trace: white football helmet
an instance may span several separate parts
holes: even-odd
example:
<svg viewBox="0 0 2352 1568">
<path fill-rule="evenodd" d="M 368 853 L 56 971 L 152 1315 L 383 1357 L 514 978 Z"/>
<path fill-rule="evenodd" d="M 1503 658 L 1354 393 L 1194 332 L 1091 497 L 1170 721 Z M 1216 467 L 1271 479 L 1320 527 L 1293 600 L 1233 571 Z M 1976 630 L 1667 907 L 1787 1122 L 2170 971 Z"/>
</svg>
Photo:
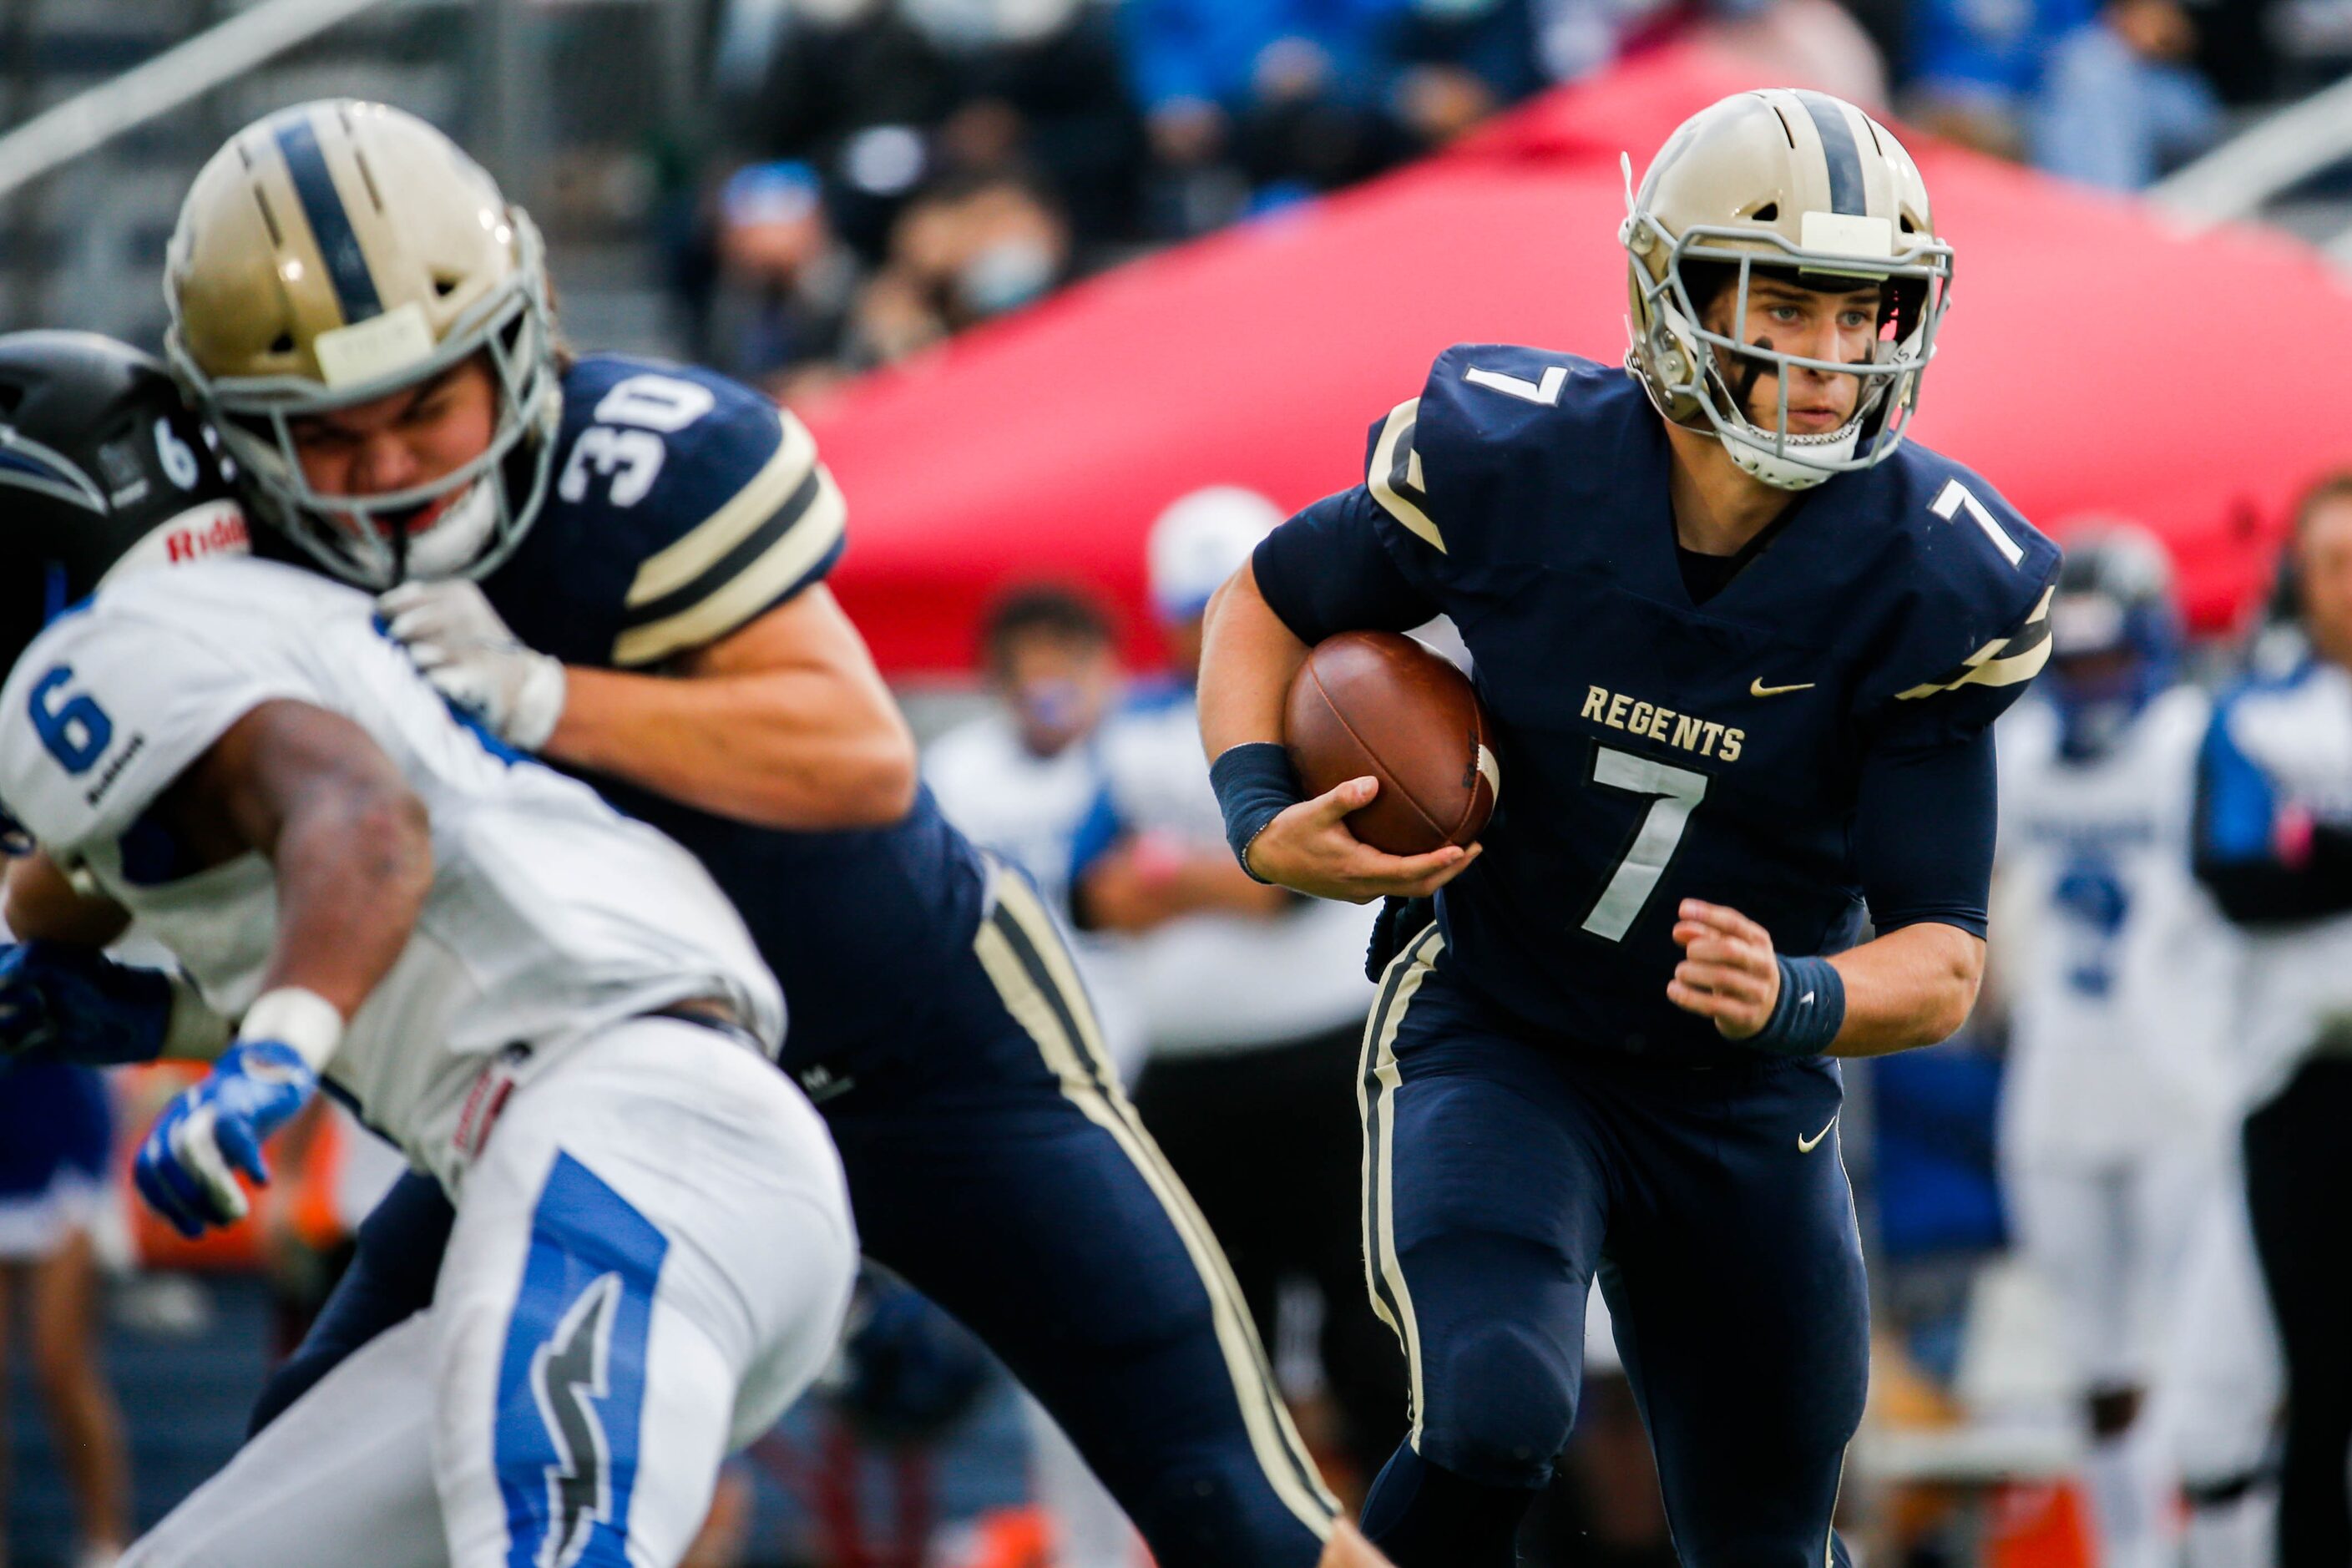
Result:
<svg viewBox="0 0 2352 1568">
<path fill-rule="evenodd" d="M 1636 191 L 1626 160 L 1628 215 L 1619 233 L 1630 258 L 1629 368 L 1670 422 L 1717 434 L 1739 468 L 1777 487 L 1799 490 L 1883 460 L 1903 441 L 1950 293 L 1954 251 L 1935 236 L 1926 187 L 1911 157 L 1886 129 L 1853 105 L 1819 92 L 1780 89 L 1734 94 L 1685 121 L 1659 152 Z M 1759 270 L 1832 291 L 1882 282 L 1881 330 L 1871 361 L 1852 365 L 1818 361 L 1746 342 L 1703 324 L 1715 288 L 1737 288 L 1734 326 L 1745 320 L 1748 287 Z M 1795 366 L 1854 375 L 1863 383 L 1853 419 L 1839 430 L 1815 435 L 1790 433 L 1788 368 Z M 1780 389 L 1776 426 L 1761 426 L 1749 417 L 1735 380 L 1753 382 L 1739 371 L 1776 375 Z"/>
</svg>

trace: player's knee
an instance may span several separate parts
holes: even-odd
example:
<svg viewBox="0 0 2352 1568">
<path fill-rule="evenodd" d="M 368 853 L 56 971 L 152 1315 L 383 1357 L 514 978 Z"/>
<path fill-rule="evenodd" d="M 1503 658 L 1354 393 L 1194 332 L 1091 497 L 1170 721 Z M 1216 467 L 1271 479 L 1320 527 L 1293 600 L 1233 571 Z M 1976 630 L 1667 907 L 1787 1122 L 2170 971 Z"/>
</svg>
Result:
<svg viewBox="0 0 2352 1568">
<path fill-rule="evenodd" d="M 1423 1376 L 1426 1401 L 1419 1451 L 1435 1464 L 1480 1484 L 1500 1487 L 1539 1487 L 1549 1479 L 1554 1458 L 1565 1446 L 1574 1419 L 1577 1370 L 1567 1349 L 1550 1335 L 1513 1321 L 1497 1320 L 1454 1331 L 1446 1344 L 1423 1347 L 1429 1359 Z"/>
</svg>

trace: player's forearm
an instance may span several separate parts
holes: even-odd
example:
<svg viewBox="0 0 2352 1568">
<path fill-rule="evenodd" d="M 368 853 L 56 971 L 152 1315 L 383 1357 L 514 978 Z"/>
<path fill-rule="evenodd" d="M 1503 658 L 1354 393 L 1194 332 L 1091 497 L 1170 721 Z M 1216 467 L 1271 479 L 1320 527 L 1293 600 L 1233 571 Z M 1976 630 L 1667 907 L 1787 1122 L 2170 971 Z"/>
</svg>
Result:
<svg viewBox="0 0 2352 1568">
<path fill-rule="evenodd" d="M 1926 921 L 1900 929 L 1831 959 L 1845 990 L 1845 1016 L 1830 1054 L 1855 1058 L 1889 1054 L 1937 1043 L 1959 1029 L 1974 1005 L 1983 972 L 1984 942 L 1956 927 Z"/>
<path fill-rule="evenodd" d="M 79 890 L 44 851 L 11 861 L 6 877 L 5 916 L 7 930 L 22 941 L 47 940 L 95 948 L 106 948 L 121 936 L 131 920 L 128 911 L 111 899 Z"/>
<path fill-rule="evenodd" d="M 567 671 L 567 700 L 562 717 L 542 751 L 553 760 L 621 778 L 691 806 L 774 828 L 821 830 L 885 826 L 903 817 L 913 803 L 918 777 L 913 740 L 886 690 L 857 690 L 831 670 L 775 669 L 729 675 L 657 677 L 574 667 Z"/>
<path fill-rule="evenodd" d="M 274 866 L 279 912 L 277 944 L 262 984 L 265 992 L 293 986 L 322 996 L 348 1021 L 392 968 L 409 939 L 433 881 L 430 826 L 423 804 L 409 792 L 364 785 L 327 790 L 286 820 L 268 852 Z"/>
<path fill-rule="evenodd" d="M 1257 587 L 1253 566 L 1246 564 L 1214 595 L 1207 610 L 1199 684 L 1199 710 L 1204 749 L 1212 760 L 1234 745 L 1284 740 L 1284 707 L 1287 689 L 1309 649 L 1265 604 Z"/>
</svg>

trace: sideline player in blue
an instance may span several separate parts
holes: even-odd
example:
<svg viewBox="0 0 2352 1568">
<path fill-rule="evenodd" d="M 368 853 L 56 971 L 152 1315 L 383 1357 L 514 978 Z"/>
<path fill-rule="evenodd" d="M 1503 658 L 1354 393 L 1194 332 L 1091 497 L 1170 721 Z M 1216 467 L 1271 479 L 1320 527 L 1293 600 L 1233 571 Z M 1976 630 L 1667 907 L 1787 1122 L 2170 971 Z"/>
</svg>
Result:
<svg viewBox="0 0 2352 1568">
<path fill-rule="evenodd" d="M 1408 1353 L 1412 1430 L 1367 1499 L 1364 1531 L 1403 1568 L 1499 1568 L 1572 1423 L 1588 1282 L 1598 1273 L 1656 1452 L 1677 1552 L 1693 1568 L 1845 1562 L 1831 1526 L 1844 1448 L 1862 1415 L 1868 1352 L 1864 1262 L 1834 1132 L 1842 1087 L 1832 1060 L 1932 1044 L 1961 1024 L 1978 988 L 1994 826 L 1993 720 L 2043 663 L 2057 552 L 1975 474 L 1904 440 L 1952 268 L 1913 163 L 1882 125 L 1819 93 L 1771 90 L 1728 98 L 1682 126 L 1629 202 L 1633 350 L 1623 370 L 1533 348 L 1464 344 L 1439 355 L 1422 392 L 1374 427 L 1366 479 L 1285 522 L 1219 595 L 1202 676 L 1202 725 L 1235 851 L 1258 877 L 1327 898 L 1436 893 L 1433 925 L 1398 918 L 1362 1059 L 1369 1286 Z M 1460 627 L 1497 732 L 1501 804 L 1477 850 L 1391 858 L 1353 839 L 1341 819 L 1379 787 L 1363 778 L 1304 802 L 1279 746 L 1283 692 L 1310 644 L 1346 628 L 1407 629 L 1443 611 Z"/>
<path fill-rule="evenodd" d="M 1070 960 L 1033 891 L 949 828 L 915 778 L 911 741 L 860 639 L 821 582 L 843 548 L 844 505 L 803 428 L 761 396 L 709 373 L 608 354 L 574 358 L 556 345 L 539 237 L 480 169 L 442 134 L 398 110 L 343 100 L 286 109 L 241 131 L 197 176 L 168 256 L 171 363 L 236 459 L 261 544 L 362 586 L 385 590 L 385 624 L 439 687 L 501 738 L 571 770 L 696 852 L 735 901 L 788 994 L 794 1021 L 782 1062 L 820 1105 L 842 1155 L 865 1247 L 972 1328 L 1048 1407 L 1169 1568 L 1304 1568 L 1378 1562 L 1337 1512 L 1284 1412 L 1219 1247 L 1122 1097 Z M 428 1297 L 449 1210 L 411 1181 L 362 1230 L 357 1264 L 264 1415 Z"/>
</svg>

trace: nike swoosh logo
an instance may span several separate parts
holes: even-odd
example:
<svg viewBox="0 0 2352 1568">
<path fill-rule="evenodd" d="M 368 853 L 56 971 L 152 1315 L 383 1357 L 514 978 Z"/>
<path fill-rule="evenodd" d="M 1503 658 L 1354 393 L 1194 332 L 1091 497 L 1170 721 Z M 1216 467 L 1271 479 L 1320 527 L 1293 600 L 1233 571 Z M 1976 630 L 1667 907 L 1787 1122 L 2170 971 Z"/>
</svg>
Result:
<svg viewBox="0 0 2352 1568">
<path fill-rule="evenodd" d="M 1761 698 L 1813 689 L 1817 683 L 1802 683 L 1768 687 L 1762 684 L 1760 677 L 1751 679 L 1750 694 L 1755 697 Z"/>
<path fill-rule="evenodd" d="M 1838 1117 L 1833 1115 L 1829 1123 L 1822 1128 L 1821 1131 L 1809 1140 L 1801 1136 L 1797 1141 L 1801 1154 L 1811 1152 L 1828 1135 L 1838 1121 Z"/>
</svg>

